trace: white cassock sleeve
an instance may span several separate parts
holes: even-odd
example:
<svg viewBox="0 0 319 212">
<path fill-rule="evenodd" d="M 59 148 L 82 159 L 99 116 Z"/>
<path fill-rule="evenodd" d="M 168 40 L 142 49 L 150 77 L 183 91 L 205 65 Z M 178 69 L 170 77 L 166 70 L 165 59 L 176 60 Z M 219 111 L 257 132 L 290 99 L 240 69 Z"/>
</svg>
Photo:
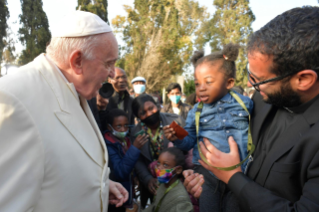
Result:
<svg viewBox="0 0 319 212">
<path fill-rule="evenodd" d="M 0 211 L 6 212 L 21 211 L 33 211 L 34 206 L 40 197 L 41 186 L 44 174 L 44 152 L 40 134 L 39 135 L 38 129 L 31 115 L 24 105 L 16 98 L 8 92 L 0 90 Z"/>
</svg>

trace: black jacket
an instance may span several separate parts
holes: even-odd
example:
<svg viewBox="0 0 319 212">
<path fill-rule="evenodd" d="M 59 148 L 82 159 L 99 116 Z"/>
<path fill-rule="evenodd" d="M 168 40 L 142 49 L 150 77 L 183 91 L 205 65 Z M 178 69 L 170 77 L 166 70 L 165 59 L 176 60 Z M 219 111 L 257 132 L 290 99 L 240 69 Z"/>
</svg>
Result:
<svg viewBox="0 0 319 212">
<path fill-rule="evenodd" d="M 129 123 L 130 125 L 134 125 L 134 115 L 132 111 L 132 103 L 133 99 L 126 90 L 124 93 L 124 100 L 123 98 L 124 104 L 124 110 L 129 116 Z M 109 102 L 106 110 L 109 111 L 112 109 L 118 108 L 118 105 L 120 101 L 120 96 L 118 92 L 114 91 L 113 95 L 112 96 L 109 100 Z"/>
<path fill-rule="evenodd" d="M 192 108 L 193 107 L 185 103 L 180 102 L 179 106 L 177 107 L 181 110 L 180 111 L 179 115 L 186 120 L 188 113 Z M 172 113 L 172 114 L 174 113 L 172 107 L 171 103 L 169 103 L 165 105 L 161 110 L 161 112 L 168 113 Z"/>
<path fill-rule="evenodd" d="M 230 180 L 228 185 L 237 197 L 242 212 L 253 211 L 300 211 L 319 211 L 319 97 L 303 114 L 296 123 L 287 128 L 277 139 L 265 157 L 261 166 L 257 166 L 253 163 L 246 176 L 242 173 L 236 173 Z M 259 140 L 261 133 L 264 129 L 263 125 L 271 110 L 280 110 L 273 106 L 263 102 L 260 94 L 256 93 L 253 99 L 255 104 L 255 108 L 252 114 L 251 128 L 253 141 L 257 147 L 267 141 Z M 257 150 L 253 155 L 260 154 Z"/>
</svg>

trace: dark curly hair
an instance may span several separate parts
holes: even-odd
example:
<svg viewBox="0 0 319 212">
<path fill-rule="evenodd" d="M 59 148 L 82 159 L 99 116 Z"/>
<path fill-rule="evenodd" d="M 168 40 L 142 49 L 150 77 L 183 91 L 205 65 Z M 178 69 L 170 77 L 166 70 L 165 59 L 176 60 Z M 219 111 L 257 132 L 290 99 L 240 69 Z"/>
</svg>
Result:
<svg viewBox="0 0 319 212">
<path fill-rule="evenodd" d="M 165 152 L 167 152 L 175 156 L 174 161 L 175 159 L 175 165 L 177 166 L 181 166 L 184 171 L 186 165 L 185 156 L 182 150 L 181 150 L 176 147 L 170 147 L 168 148 L 167 148 L 161 151 L 161 154 Z"/>
<path fill-rule="evenodd" d="M 132 100 L 132 110 L 133 114 L 137 117 L 139 117 L 138 114 L 139 110 L 144 107 L 144 103 L 148 101 L 150 101 L 154 103 L 156 106 L 156 103 L 153 97 L 147 94 L 142 94 Z"/>
<path fill-rule="evenodd" d="M 285 12 L 275 18 L 259 30 L 252 34 L 252 35 L 249 39 L 247 47 L 248 53 L 252 53 L 256 51 L 268 55 L 272 55 L 274 64 L 272 68 L 271 72 L 279 76 L 295 73 L 302 70 L 311 69 L 318 73 L 319 63 L 319 7 L 313 7 L 307 6 L 300 8 L 295 8 Z"/>
<path fill-rule="evenodd" d="M 240 46 L 237 44 L 230 43 L 226 45 L 225 45 L 222 51 L 214 52 L 206 56 L 204 56 L 204 52 L 203 50 L 197 51 L 196 50 L 193 56 L 192 55 L 191 61 L 195 68 L 199 65 L 203 63 L 210 63 L 210 65 L 215 65 L 215 63 L 221 61 L 222 63 L 221 67 L 218 69 L 224 71 L 226 79 L 231 78 L 236 78 L 236 68 L 235 61 L 238 57 L 239 51 Z"/>
<path fill-rule="evenodd" d="M 113 125 L 114 119 L 118 117 L 123 116 L 127 118 L 128 119 L 129 119 L 128 116 L 128 114 L 123 110 L 115 108 L 115 109 L 110 110 L 107 115 L 107 124 Z"/>
<path fill-rule="evenodd" d="M 176 89 L 176 88 L 180 90 L 180 92 L 182 92 L 182 88 L 181 88 L 180 84 L 176 83 L 170 83 L 166 89 L 166 92 L 169 93 L 172 91 L 170 90 Z"/>
</svg>

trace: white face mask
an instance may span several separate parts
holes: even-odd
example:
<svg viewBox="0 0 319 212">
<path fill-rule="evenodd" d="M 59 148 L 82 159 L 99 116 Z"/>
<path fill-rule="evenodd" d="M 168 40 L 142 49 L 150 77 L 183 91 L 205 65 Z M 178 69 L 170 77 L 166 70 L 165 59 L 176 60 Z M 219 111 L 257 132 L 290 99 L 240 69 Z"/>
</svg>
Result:
<svg viewBox="0 0 319 212">
<path fill-rule="evenodd" d="M 141 94 L 145 92 L 145 85 L 143 84 L 136 84 L 138 85 L 133 85 L 134 92 L 138 94 Z"/>
</svg>

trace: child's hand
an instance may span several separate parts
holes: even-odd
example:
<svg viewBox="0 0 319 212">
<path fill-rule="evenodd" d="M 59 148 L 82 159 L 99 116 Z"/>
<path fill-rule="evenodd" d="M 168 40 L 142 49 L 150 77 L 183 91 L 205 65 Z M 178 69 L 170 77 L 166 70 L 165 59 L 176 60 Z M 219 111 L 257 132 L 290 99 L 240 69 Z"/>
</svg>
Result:
<svg viewBox="0 0 319 212">
<path fill-rule="evenodd" d="M 144 135 L 138 135 L 134 141 L 133 145 L 137 148 L 140 149 L 141 149 L 142 146 L 148 141 L 148 137 L 150 137 L 146 134 L 142 134 Z"/>
<path fill-rule="evenodd" d="M 157 178 L 152 178 L 148 183 L 148 188 L 150 192 L 154 195 L 156 195 L 156 191 L 158 187 Z"/>
<path fill-rule="evenodd" d="M 164 134 L 167 139 L 171 141 L 174 141 L 178 139 L 175 134 L 175 132 L 173 128 L 169 127 L 169 125 L 163 127 Z"/>
</svg>

